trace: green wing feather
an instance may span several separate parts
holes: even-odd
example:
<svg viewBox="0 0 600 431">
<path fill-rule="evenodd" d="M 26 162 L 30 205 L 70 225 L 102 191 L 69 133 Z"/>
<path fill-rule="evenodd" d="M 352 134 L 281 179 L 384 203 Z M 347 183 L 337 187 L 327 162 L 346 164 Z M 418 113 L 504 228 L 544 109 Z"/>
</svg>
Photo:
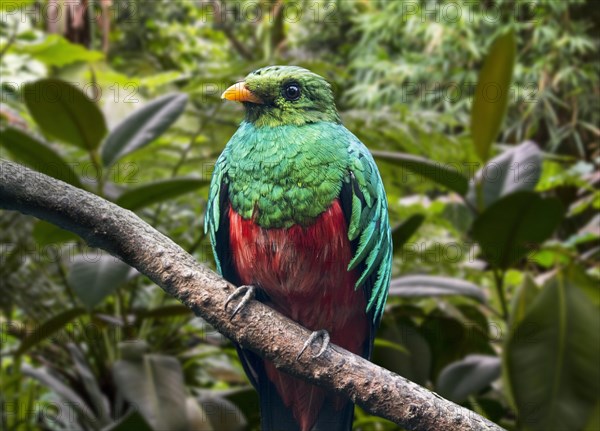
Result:
<svg viewBox="0 0 600 431">
<path fill-rule="evenodd" d="M 356 241 L 356 251 L 348 266 L 349 270 L 360 267 L 362 271 L 356 283 L 356 288 L 365 287 L 367 294 L 367 312 L 372 314 L 374 323 L 377 327 L 383 313 L 388 294 L 392 263 L 392 240 L 388 217 L 387 200 L 382 181 L 374 161 L 368 149 L 354 136 L 348 148 L 349 154 L 349 176 L 344 180 L 352 184 L 352 199 L 351 216 L 348 232 L 348 236 L 351 241 Z"/>
<path fill-rule="evenodd" d="M 218 273 L 223 275 L 221 263 L 217 251 L 217 232 L 219 231 L 221 212 L 221 202 L 223 198 L 221 195 L 222 191 L 222 186 L 226 178 L 228 152 L 227 147 L 220 156 L 215 164 L 209 189 L 209 193 L 204 223 L 204 233 L 209 235 L 210 242 L 215 260 Z"/>
</svg>

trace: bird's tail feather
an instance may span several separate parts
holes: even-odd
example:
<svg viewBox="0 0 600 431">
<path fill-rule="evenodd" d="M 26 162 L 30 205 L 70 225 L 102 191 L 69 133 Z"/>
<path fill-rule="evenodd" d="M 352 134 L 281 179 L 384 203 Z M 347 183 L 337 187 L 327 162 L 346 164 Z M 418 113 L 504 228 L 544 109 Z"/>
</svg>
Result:
<svg viewBox="0 0 600 431">
<path fill-rule="evenodd" d="M 302 430 L 300 426 L 293 415 L 292 409 L 286 407 L 281 397 L 274 386 L 269 380 L 261 382 L 259 392 L 260 397 L 261 419 L 261 427 L 262 431 L 309 431 L 307 430 Z M 310 431 L 350 431 L 352 428 L 354 406 L 352 402 L 348 401 L 340 408 L 339 403 L 339 397 L 331 396 L 327 396 L 325 400 L 314 425 L 310 429 Z"/>
<path fill-rule="evenodd" d="M 268 379 L 264 379 L 259 386 L 259 390 L 261 417 L 261 431 L 300 431 L 299 425 L 293 416 L 292 410 L 285 406 L 274 385 Z"/>
</svg>

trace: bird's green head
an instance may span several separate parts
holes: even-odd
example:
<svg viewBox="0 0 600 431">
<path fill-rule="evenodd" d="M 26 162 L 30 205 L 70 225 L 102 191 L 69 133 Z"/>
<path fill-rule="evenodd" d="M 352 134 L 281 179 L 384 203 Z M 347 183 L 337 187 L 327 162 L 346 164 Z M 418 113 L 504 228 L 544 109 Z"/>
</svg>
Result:
<svg viewBox="0 0 600 431">
<path fill-rule="evenodd" d="M 269 66 L 250 73 L 244 80 L 231 86 L 222 94 L 221 98 L 243 103 L 246 111 L 246 120 L 258 127 L 266 126 L 271 127 L 283 125 L 299 125 L 324 121 L 340 123 L 340 119 L 336 109 L 333 95 L 330 85 L 324 78 L 304 68 L 293 66 Z"/>
</svg>

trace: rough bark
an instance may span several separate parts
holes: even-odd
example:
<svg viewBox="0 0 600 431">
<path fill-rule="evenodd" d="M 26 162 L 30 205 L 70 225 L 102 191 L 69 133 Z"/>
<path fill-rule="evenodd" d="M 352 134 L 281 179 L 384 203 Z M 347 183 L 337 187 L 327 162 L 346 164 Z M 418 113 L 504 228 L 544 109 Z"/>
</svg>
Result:
<svg viewBox="0 0 600 431">
<path fill-rule="evenodd" d="M 358 405 L 372 414 L 389 419 L 408 430 L 460 431 L 465 430 L 502 430 L 499 426 L 471 411 L 453 403 L 422 387 L 337 346 L 331 345 L 321 357 L 312 360 L 310 353 L 317 353 L 318 346 L 309 349 L 299 359 L 295 359 L 311 332 L 259 302 L 253 301 L 230 321 L 231 306 L 226 310 L 223 304 L 235 288 L 215 273 L 201 265 L 174 242 L 154 229 L 130 211 L 121 208 L 97 196 L 12 162 L 0 160 L 0 208 L 17 211 L 46 220 L 81 236 L 92 246 L 106 250 L 143 273 L 230 339 L 272 361 L 279 369 L 332 391 L 348 396 Z"/>
</svg>

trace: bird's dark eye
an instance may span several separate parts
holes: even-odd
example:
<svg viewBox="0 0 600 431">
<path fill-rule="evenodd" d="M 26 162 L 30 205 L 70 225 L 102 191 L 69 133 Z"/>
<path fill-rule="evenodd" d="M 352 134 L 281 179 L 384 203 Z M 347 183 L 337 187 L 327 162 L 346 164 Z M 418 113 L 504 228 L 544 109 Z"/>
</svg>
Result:
<svg viewBox="0 0 600 431">
<path fill-rule="evenodd" d="M 284 86 L 283 91 L 283 95 L 286 100 L 291 101 L 299 100 L 301 93 L 299 84 L 295 83 L 289 83 Z"/>
</svg>

